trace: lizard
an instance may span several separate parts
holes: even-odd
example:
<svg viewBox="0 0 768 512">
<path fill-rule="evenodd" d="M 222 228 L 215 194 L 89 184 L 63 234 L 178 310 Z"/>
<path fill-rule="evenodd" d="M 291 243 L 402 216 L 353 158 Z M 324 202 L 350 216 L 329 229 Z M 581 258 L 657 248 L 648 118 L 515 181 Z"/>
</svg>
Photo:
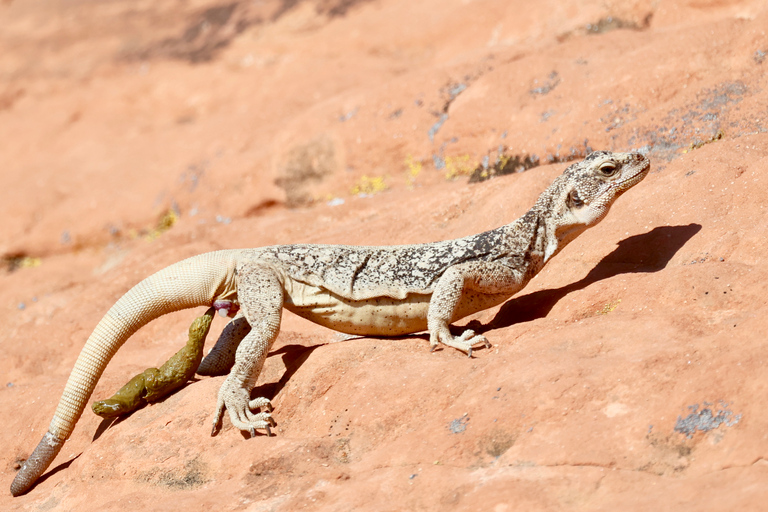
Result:
<svg viewBox="0 0 768 512">
<path fill-rule="evenodd" d="M 249 397 L 270 348 L 279 332 L 283 307 L 316 323 L 344 333 L 371 336 L 395 336 L 428 331 L 431 350 L 442 344 L 472 355 L 473 346 L 489 343 L 485 337 L 469 329 L 454 337 L 448 325 L 471 314 L 499 305 L 522 289 L 553 257 L 585 230 L 601 222 L 617 198 L 646 177 L 651 163 L 643 154 L 598 151 L 567 167 L 538 198 L 530 210 L 510 224 L 463 238 L 415 245 L 365 246 L 299 244 L 215 251 L 194 256 L 166 267 L 135 285 L 108 310 L 87 340 L 73 368 L 47 432 L 17 474 L 10 488 L 14 496 L 27 492 L 55 458 L 72 431 L 109 360 L 131 335 L 151 320 L 168 313 L 194 307 L 211 306 L 241 323 L 223 336 L 224 361 L 213 365 L 213 373 L 229 365 L 232 352 L 231 370 L 218 391 L 212 434 L 216 433 L 225 409 L 233 426 L 254 436 L 257 430 L 275 426 L 270 399 Z"/>
</svg>

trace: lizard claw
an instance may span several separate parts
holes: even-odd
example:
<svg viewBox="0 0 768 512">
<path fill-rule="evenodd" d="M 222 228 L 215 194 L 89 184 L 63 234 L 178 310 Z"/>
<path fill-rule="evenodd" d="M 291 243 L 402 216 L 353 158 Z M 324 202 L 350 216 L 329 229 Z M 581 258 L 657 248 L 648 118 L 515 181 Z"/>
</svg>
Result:
<svg viewBox="0 0 768 512">
<path fill-rule="evenodd" d="M 219 399 L 216 412 L 214 416 L 211 434 L 212 437 L 217 435 L 220 430 L 224 410 L 225 406 L 224 402 L 220 399 Z"/>
</svg>

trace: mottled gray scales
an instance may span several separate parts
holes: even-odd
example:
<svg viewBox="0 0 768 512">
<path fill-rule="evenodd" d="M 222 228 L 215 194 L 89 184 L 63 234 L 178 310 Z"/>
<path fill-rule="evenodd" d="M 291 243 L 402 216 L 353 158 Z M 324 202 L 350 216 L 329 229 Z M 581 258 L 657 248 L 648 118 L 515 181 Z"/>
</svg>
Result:
<svg viewBox="0 0 768 512">
<path fill-rule="evenodd" d="M 269 430 L 274 423 L 270 401 L 265 398 L 250 399 L 250 394 L 280 327 L 283 307 L 319 324 L 343 332 L 374 336 L 391 336 L 428 330 L 432 349 L 441 344 L 470 354 L 477 344 L 490 346 L 485 337 L 468 330 L 455 337 L 448 326 L 460 318 L 500 304 L 522 289 L 546 263 L 587 228 L 597 225 L 605 216 L 616 199 L 647 176 L 651 164 L 641 154 L 600 152 L 591 153 L 586 159 L 568 167 L 540 196 L 531 209 L 519 219 L 498 229 L 459 239 L 415 245 L 372 247 L 317 245 L 288 245 L 253 249 L 218 251 L 193 257 L 165 268 L 133 287 L 109 310 L 93 331 L 75 364 L 49 428 L 38 447 L 16 476 L 10 490 L 14 496 L 27 492 L 48 467 L 72 431 L 109 360 L 133 332 L 151 320 L 167 313 L 197 306 L 212 307 L 229 316 L 238 316 L 225 330 L 211 355 L 198 371 L 214 375 L 232 369 L 220 389 L 214 420 L 214 432 L 226 408 L 232 425 L 255 436 L 256 429 Z"/>
<path fill-rule="evenodd" d="M 447 268 L 469 260 L 498 261 L 510 260 L 513 265 L 522 258 L 523 254 L 510 254 L 507 245 L 501 243 L 506 231 L 500 228 L 460 239 L 426 244 L 378 247 L 374 246 L 292 245 L 270 247 L 253 252 L 256 259 L 270 261 L 282 266 L 289 277 L 311 285 L 324 288 L 338 295 L 355 300 L 363 300 L 375 297 L 389 297 L 402 300 L 410 293 L 430 293 L 438 279 Z"/>
</svg>

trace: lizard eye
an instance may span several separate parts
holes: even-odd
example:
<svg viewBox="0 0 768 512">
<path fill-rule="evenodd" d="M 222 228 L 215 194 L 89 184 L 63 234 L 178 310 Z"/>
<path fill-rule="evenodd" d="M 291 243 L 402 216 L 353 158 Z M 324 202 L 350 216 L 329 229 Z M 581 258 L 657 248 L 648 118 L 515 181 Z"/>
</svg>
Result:
<svg viewBox="0 0 768 512">
<path fill-rule="evenodd" d="M 600 165 L 599 170 L 604 176 L 611 176 L 615 174 L 618 170 L 618 166 L 613 162 L 608 161 Z"/>
<path fill-rule="evenodd" d="M 578 194 L 578 193 L 574 188 L 569 194 L 569 201 L 571 204 L 571 206 L 579 208 L 583 206 L 584 204 L 583 200 L 582 200 Z"/>
</svg>

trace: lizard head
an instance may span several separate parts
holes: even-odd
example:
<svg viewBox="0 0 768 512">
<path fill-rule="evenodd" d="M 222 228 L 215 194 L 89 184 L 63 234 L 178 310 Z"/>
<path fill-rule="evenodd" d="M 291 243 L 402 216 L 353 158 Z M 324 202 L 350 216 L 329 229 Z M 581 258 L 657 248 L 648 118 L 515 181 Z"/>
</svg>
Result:
<svg viewBox="0 0 768 512">
<path fill-rule="evenodd" d="M 596 224 L 602 220 L 615 200 L 626 191 L 643 179 L 650 169 L 649 159 L 638 153 L 613 153 L 604 151 L 590 153 L 583 161 L 569 167 L 564 173 L 566 183 L 563 200 L 567 209 L 578 222 L 588 227 Z"/>
<path fill-rule="evenodd" d="M 642 180 L 650 171 L 650 161 L 640 153 L 614 153 L 606 151 L 598 151 L 590 154 L 583 160 L 568 167 L 564 172 L 540 198 L 540 206 L 550 213 L 549 218 L 555 231 L 557 242 L 551 250 L 553 252 L 560 249 L 586 229 L 599 223 L 607 214 L 614 201 L 622 194 Z"/>
</svg>

